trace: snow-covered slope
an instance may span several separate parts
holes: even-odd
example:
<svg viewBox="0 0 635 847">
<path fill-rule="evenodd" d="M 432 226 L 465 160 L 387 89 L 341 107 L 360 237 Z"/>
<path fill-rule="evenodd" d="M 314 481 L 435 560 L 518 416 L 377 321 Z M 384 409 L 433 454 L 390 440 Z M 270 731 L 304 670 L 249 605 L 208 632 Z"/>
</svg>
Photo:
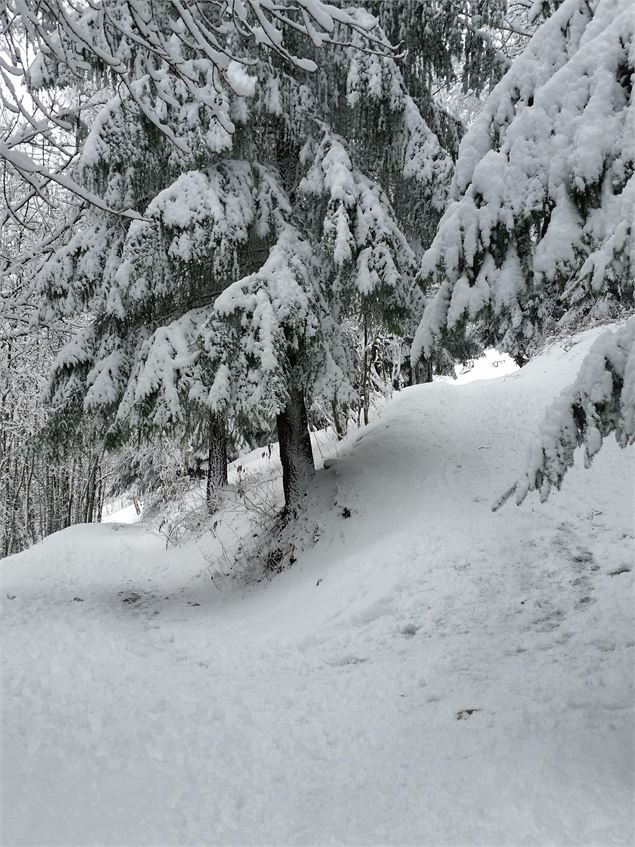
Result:
<svg viewBox="0 0 635 847">
<path fill-rule="evenodd" d="M 558 346 L 514 375 L 460 386 L 438 383 L 403 391 L 317 478 L 312 517 L 321 537 L 288 572 L 254 585 L 213 583 L 206 572 L 219 552 L 210 536 L 169 551 L 146 524 L 73 527 L 0 564 L 2 587 L 2 843 L 7 845 L 374 844 L 422 845 L 627 844 L 633 841 L 633 505 L 634 452 L 608 444 L 589 471 L 573 469 L 560 492 L 542 506 L 534 500 L 493 513 L 489 507 L 515 477 L 547 403 L 571 378 L 596 332 L 589 332 L 567 351 Z"/>
</svg>

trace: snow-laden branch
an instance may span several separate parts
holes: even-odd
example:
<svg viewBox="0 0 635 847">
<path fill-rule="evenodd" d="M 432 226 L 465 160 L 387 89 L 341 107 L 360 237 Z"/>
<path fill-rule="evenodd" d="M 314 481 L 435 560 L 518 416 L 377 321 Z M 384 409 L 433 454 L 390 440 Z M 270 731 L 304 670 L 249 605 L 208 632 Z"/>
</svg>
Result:
<svg viewBox="0 0 635 847">
<path fill-rule="evenodd" d="M 71 132 L 68 108 L 61 103 L 49 106 L 38 98 L 37 92 L 73 86 L 80 89 L 90 77 L 101 80 L 109 75 L 111 87 L 122 86 L 143 115 L 183 156 L 189 152 L 182 125 L 183 110 L 199 106 L 207 112 L 208 119 L 231 137 L 235 126 L 230 116 L 229 95 L 245 96 L 245 72 L 237 73 L 236 66 L 254 66 L 261 46 L 278 54 L 301 71 L 314 71 L 317 66 L 314 60 L 294 55 L 286 46 L 285 34 L 290 30 L 301 35 L 311 47 L 331 41 L 336 24 L 360 36 L 362 47 L 387 52 L 392 48 L 371 33 L 376 21 L 369 15 L 363 23 L 351 13 L 318 0 L 271 2 L 267 0 L 229 0 L 223 3 L 207 3 L 200 0 L 174 0 L 161 11 L 145 0 L 116 0 L 71 6 L 58 0 L 43 0 L 36 6 L 24 0 L 7 0 L 0 15 L 2 42 L 7 54 L 1 68 L 5 81 L 3 101 L 8 109 L 20 115 L 50 144 L 56 143 L 51 131 L 53 127 Z M 18 137 L 5 138 L 1 157 L 20 142 Z M 26 91 L 37 108 L 33 111 L 23 104 Z M 25 56 L 35 54 L 31 62 Z"/>
<path fill-rule="evenodd" d="M 428 355 L 442 333 L 465 317 L 478 322 L 483 336 L 513 354 L 535 349 L 565 311 L 572 324 L 588 315 L 595 306 L 609 313 L 634 307 L 633 256 L 635 193 L 633 126 L 635 109 L 631 92 L 635 19 L 631 0 L 564 0 L 488 98 L 483 110 L 461 143 L 450 203 L 421 265 L 421 280 L 438 290 L 434 303 L 426 310 L 413 345 L 412 358 Z"/>
<path fill-rule="evenodd" d="M 52 171 L 37 163 L 28 155 L 16 149 L 9 148 L 4 142 L 0 141 L 0 156 L 38 192 L 47 182 L 51 181 L 66 189 L 86 203 L 110 214 L 116 215 L 133 220 L 142 219 L 141 215 L 133 210 L 120 210 L 109 207 L 98 195 L 88 190 L 67 174 Z M 41 178 L 41 183 L 37 177 Z"/>
<path fill-rule="evenodd" d="M 519 505 L 531 491 L 538 491 L 541 501 L 545 501 L 554 488 L 559 489 L 566 473 L 574 465 L 574 457 L 578 446 L 584 445 L 584 466 L 589 467 L 607 435 L 613 432 L 619 445 L 625 447 L 635 442 L 635 317 L 632 317 L 615 332 L 608 332 L 599 337 L 585 358 L 574 383 L 560 395 L 547 411 L 542 427 L 540 441 L 532 451 L 525 473 L 493 506 L 494 511 L 513 495 Z"/>
</svg>

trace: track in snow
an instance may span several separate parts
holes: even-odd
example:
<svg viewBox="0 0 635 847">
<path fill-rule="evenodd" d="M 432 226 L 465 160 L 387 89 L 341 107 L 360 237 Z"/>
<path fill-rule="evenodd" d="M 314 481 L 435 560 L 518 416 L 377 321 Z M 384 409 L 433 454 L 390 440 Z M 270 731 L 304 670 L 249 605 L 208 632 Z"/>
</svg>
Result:
<svg viewBox="0 0 635 847">
<path fill-rule="evenodd" d="M 322 537 L 290 570 L 269 583 L 218 590 L 207 577 L 203 542 L 165 551 L 163 541 L 143 526 L 80 526 L 57 534 L 32 550 L 2 563 L 2 843 L 79 845 L 294 844 L 626 844 L 632 842 L 633 736 L 632 473 L 635 453 L 607 445 L 590 471 L 575 468 L 546 506 L 533 500 L 492 513 L 489 506 L 512 480 L 546 404 L 568 381 L 594 333 L 587 333 L 570 352 L 555 349 L 516 375 L 464 386 L 437 384 L 404 391 L 317 479 L 313 515 Z"/>
</svg>

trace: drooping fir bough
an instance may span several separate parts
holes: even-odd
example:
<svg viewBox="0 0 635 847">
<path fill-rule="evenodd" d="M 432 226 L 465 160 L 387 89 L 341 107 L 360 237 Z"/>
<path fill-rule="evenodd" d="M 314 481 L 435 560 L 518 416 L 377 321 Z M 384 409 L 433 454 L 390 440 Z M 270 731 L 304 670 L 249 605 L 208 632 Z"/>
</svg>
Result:
<svg viewBox="0 0 635 847">
<path fill-rule="evenodd" d="M 421 278 L 439 289 L 423 317 L 413 348 L 413 357 L 430 351 L 443 332 L 466 318 L 475 322 L 482 340 L 526 359 L 551 334 L 572 329 L 594 317 L 606 319 L 631 310 L 634 305 L 633 256 L 634 169 L 633 36 L 635 17 L 630 0 L 564 0 L 491 94 L 482 111 L 461 143 L 449 204 L 420 269 Z"/>
<path fill-rule="evenodd" d="M 589 467 L 602 446 L 604 439 L 612 432 L 621 448 L 635 443 L 635 317 L 631 317 L 616 330 L 602 334 L 593 345 L 584 360 L 575 381 L 556 400 L 547 411 L 539 439 L 530 452 L 524 470 L 518 479 L 492 507 L 495 511 L 513 495 L 519 505 L 531 491 L 537 491 L 544 502 L 553 491 L 559 489 L 568 470 L 573 466 L 577 447 L 584 446 L 584 466 Z"/>
</svg>

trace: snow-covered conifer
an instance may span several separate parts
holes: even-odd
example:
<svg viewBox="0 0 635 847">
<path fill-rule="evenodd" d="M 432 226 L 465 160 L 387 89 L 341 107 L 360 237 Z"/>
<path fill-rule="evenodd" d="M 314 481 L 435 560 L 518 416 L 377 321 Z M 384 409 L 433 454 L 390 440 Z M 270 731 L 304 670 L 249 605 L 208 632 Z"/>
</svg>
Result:
<svg viewBox="0 0 635 847">
<path fill-rule="evenodd" d="M 461 144 L 450 204 L 421 266 L 421 278 L 439 289 L 423 317 L 413 348 L 413 357 L 429 351 L 446 328 L 457 326 L 465 317 L 476 322 L 482 340 L 525 358 L 551 333 L 573 328 L 593 318 L 604 319 L 634 307 L 633 258 L 635 115 L 632 92 L 635 17 L 629 0 L 564 0 L 488 98 L 483 110 Z"/>
<path fill-rule="evenodd" d="M 329 263 L 325 293 L 336 321 L 351 318 L 359 322 L 363 341 L 360 372 L 362 409 L 367 423 L 369 410 L 372 351 L 377 342 L 377 334 L 384 330 L 403 335 L 410 315 L 416 302 L 414 282 L 415 255 L 383 189 L 354 166 L 342 138 L 327 133 L 313 154 L 305 153 L 311 164 L 299 187 L 299 192 L 306 197 L 317 220 L 316 231 L 322 235 L 322 245 Z"/>
<path fill-rule="evenodd" d="M 95 437 L 113 445 L 132 435 L 170 432 L 184 442 L 184 456 L 201 451 L 203 433 L 265 431 L 277 418 L 280 440 L 296 440 L 283 453 L 286 495 L 306 472 L 293 470 L 294 455 L 309 466 L 307 421 L 311 405 L 337 412 L 358 397 L 366 419 L 378 351 L 393 332 L 404 334 L 420 292 L 413 283 L 416 254 L 426 245 L 443 209 L 452 172 L 451 158 L 411 97 L 387 41 L 367 12 L 338 10 L 313 0 L 277 6 L 257 1 L 224 5 L 114 3 L 50 11 L 54 33 L 45 15 L 29 17 L 26 33 L 39 52 L 24 77 L 49 122 L 62 117 L 45 98 L 61 86 L 70 91 L 92 75 L 100 97 L 79 100 L 80 152 L 60 180 L 81 202 L 79 218 L 37 276 L 44 322 L 56 315 L 81 316 L 81 329 L 57 357 L 49 387 L 54 406 L 74 422 L 85 421 Z M 37 180 L 58 176 L 34 170 L 18 155 L 19 137 L 12 135 L 1 152 L 18 174 Z M 10 28 L 24 3 L 16 0 L 7 13 Z M 351 326 L 360 338 L 352 344 Z"/>
<path fill-rule="evenodd" d="M 147 50 L 132 38 L 126 48 L 140 81 L 124 87 L 100 108 L 83 143 L 74 174 L 84 199 L 93 197 L 73 234 L 45 265 L 38 279 L 47 309 L 69 315 L 83 312 L 95 316 L 58 356 L 50 387 L 54 405 L 70 414 L 89 416 L 95 430 L 115 442 L 128 433 L 158 430 L 201 432 L 201 422 L 230 418 L 233 426 L 264 427 L 267 419 L 304 423 L 296 445 L 283 452 L 290 458 L 308 442 L 306 409 L 313 403 L 338 409 L 352 401 L 358 384 L 367 417 L 370 377 L 369 352 L 382 326 L 394 331 L 412 308 L 414 253 L 402 228 L 407 216 L 393 209 L 385 189 L 361 169 L 365 167 L 383 177 L 393 197 L 397 178 L 412 185 L 410 212 L 425 200 L 438 218 L 451 172 L 450 160 L 419 114 L 391 57 L 361 52 L 374 21 L 368 16 L 336 14 L 337 21 L 354 33 L 355 46 L 337 54 L 339 63 L 303 80 L 289 72 L 288 56 L 260 60 L 243 71 L 227 63 L 221 105 L 233 123 L 226 144 L 217 144 L 221 116 L 212 109 L 197 118 L 202 96 L 166 62 L 159 87 L 144 83 L 151 61 Z M 344 109 L 358 113 L 345 140 L 328 128 L 339 121 L 323 92 L 335 92 L 344 64 L 348 88 Z M 390 154 L 383 161 L 362 154 L 361 127 L 372 125 L 380 114 Z M 47 86 L 65 67 L 61 57 L 44 52 L 30 72 L 33 86 Z M 364 326 L 362 357 L 358 360 L 344 328 L 351 319 Z M 94 46 L 98 61 L 102 35 L 112 19 L 97 25 Z M 362 99 L 376 100 L 364 121 Z M 304 475 L 285 468 L 285 492 L 290 478 Z M 135 215 L 113 215 L 109 210 L 135 209 Z M 240 43 L 244 35 L 234 33 L 225 45 Z M 391 137 L 390 120 L 398 117 Z"/>
</svg>

